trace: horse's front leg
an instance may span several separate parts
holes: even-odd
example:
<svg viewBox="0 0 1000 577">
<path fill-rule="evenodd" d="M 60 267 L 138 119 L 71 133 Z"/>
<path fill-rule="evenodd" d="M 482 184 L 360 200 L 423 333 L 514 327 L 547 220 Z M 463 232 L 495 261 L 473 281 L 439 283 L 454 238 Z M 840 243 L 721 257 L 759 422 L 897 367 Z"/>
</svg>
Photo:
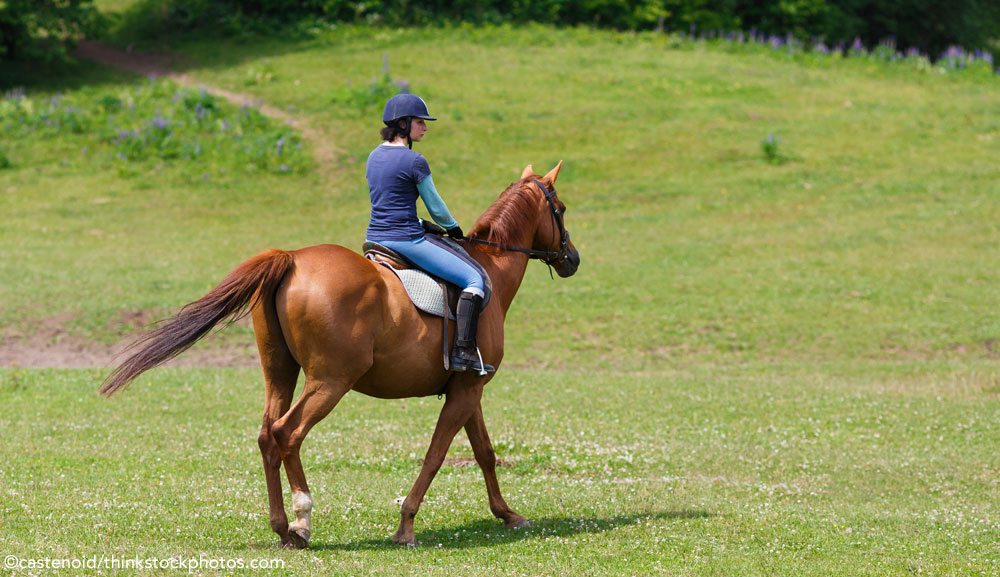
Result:
<svg viewBox="0 0 1000 577">
<path fill-rule="evenodd" d="M 529 521 L 509 507 L 502 496 L 496 474 L 496 455 L 488 435 L 482 411 L 481 404 L 477 403 L 474 413 L 465 426 L 466 431 L 477 462 L 483 472 L 487 489 L 490 508 L 494 516 L 502 520 L 506 528 L 520 529 L 529 526 Z"/>
<path fill-rule="evenodd" d="M 453 376 L 448 386 L 445 403 L 442 409 L 428 450 L 419 475 L 412 488 L 402 504 L 400 525 L 392 539 L 397 544 L 415 545 L 414 520 L 428 488 L 443 463 L 449 447 L 459 429 L 467 422 L 479 405 L 483 390 L 484 383 L 470 375 L 463 373 Z"/>
</svg>

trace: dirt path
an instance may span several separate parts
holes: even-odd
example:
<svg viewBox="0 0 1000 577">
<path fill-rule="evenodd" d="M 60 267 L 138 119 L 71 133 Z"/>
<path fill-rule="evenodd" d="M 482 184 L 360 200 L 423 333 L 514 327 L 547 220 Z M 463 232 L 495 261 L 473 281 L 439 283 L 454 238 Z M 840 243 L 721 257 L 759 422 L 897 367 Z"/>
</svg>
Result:
<svg viewBox="0 0 1000 577">
<path fill-rule="evenodd" d="M 124 52 L 93 41 L 83 40 L 74 56 L 143 75 L 169 79 L 185 87 L 204 88 L 210 93 L 237 105 L 249 104 L 258 107 L 262 114 L 292 126 L 312 150 L 321 174 L 328 182 L 337 150 L 326 134 L 285 110 L 263 103 L 254 96 L 232 92 L 205 84 L 189 74 L 177 72 L 172 68 L 181 60 L 177 56 L 166 54 L 140 54 Z M 71 318 L 54 317 L 40 321 L 32 329 L 31 334 L 19 334 L 10 330 L 0 330 L 0 367 L 33 368 L 67 368 L 110 367 L 116 358 L 137 335 L 133 332 L 114 345 L 109 346 L 74 336 L 66 327 Z M 168 364 L 175 366 L 223 367 L 259 367 L 257 351 L 253 342 L 236 345 L 196 347 Z M 139 324 L 145 325 L 154 320 L 150 318 Z"/>
<path fill-rule="evenodd" d="M 146 328 L 159 320 L 149 313 L 132 313 L 113 323 L 109 330 L 113 334 L 122 334 L 121 340 L 113 345 L 92 341 L 76 335 L 67 328 L 73 320 L 73 315 L 60 315 L 47 318 L 34 323 L 29 334 L 21 334 L 8 327 L 0 330 L 0 367 L 23 368 L 109 368 L 124 359 L 119 355 L 142 333 L 136 327 Z M 209 342 L 196 346 L 179 357 L 169 362 L 165 366 L 200 367 L 259 367 L 259 359 L 255 343 L 251 337 L 242 343 L 221 345 Z M 251 322 L 248 318 L 237 321 L 239 325 L 250 326 Z"/>
<path fill-rule="evenodd" d="M 167 54 L 129 53 L 107 46 L 95 41 L 81 40 L 74 56 L 146 76 L 154 76 L 160 78 L 167 78 L 183 86 L 193 88 L 204 88 L 210 93 L 237 105 L 249 104 L 257 107 L 266 116 L 290 125 L 297 131 L 312 150 L 321 174 L 329 181 L 329 170 L 335 161 L 335 156 L 338 151 L 331 141 L 328 135 L 309 124 L 297 118 L 288 111 L 264 103 L 258 98 L 251 95 L 233 92 L 209 85 L 187 74 L 174 71 L 173 66 L 182 59 L 178 56 Z"/>
</svg>

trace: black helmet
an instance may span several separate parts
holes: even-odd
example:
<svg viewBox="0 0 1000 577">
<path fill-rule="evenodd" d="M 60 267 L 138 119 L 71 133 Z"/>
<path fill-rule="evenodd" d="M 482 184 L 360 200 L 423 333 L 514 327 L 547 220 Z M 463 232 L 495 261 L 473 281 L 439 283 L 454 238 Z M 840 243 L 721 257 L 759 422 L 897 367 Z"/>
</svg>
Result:
<svg viewBox="0 0 1000 577">
<path fill-rule="evenodd" d="M 392 97 L 386 103 L 383 114 L 383 121 L 386 125 L 390 125 L 395 121 L 402 118 L 415 117 L 432 121 L 437 119 L 430 116 L 425 102 L 419 97 L 415 95 L 407 93 L 403 93 Z"/>
</svg>

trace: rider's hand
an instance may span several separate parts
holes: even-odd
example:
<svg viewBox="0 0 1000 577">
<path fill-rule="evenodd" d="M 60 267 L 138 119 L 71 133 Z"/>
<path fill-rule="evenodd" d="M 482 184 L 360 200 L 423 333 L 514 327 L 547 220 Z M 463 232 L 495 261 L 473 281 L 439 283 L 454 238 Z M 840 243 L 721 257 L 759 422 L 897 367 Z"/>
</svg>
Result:
<svg viewBox="0 0 1000 577">
<path fill-rule="evenodd" d="M 459 240 L 463 239 L 464 235 L 462 229 L 457 225 L 448 229 L 447 232 L 448 236 L 454 239 Z"/>
<path fill-rule="evenodd" d="M 420 221 L 423 229 L 426 233 L 442 236 L 446 234 L 446 230 L 433 222 L 421 219 Z"/>
</svg>

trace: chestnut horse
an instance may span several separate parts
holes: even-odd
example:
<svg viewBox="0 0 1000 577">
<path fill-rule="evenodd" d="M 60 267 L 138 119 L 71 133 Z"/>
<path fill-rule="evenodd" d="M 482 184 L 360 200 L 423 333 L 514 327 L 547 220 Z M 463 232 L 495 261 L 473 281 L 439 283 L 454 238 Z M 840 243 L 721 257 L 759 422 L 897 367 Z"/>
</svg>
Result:
<svg viewBox="0 0 1000 577">
<path fill-rule="evenodd" d="M 348 249 L 333 245 L 319 245 L 293 251 L 269 250 L 244 262 L 210 292 L 134 343 L 125 361 L 106 378 L 100 392 L 109 396 L 143 372 L 180 354 L 222 321 L 239 319 L 250 309 L 265 383 L 265 407 L 259 436 L 270 509 L 270 524 L 284 547 L 306 548 L 311 535 L 310 515 L 313 503 L 300 458 L 300 447 L 311 428 L 324 418 L 351 389 L 377 398 L 392 399 L 443 394 L 447 395 L 420 473 L 402 505 L 400 525 L 392 540 L 400 544 L 415 544 L 414 519 L 429 486 L 443 462 L 455 434 L 464 426 L 485 479 L 490 509 L 509 529 L 528 526 L 527 520 L 510 508 L 502 497 L 495 472 L 496 457 L 487 432 L 480 403 L 484 387 L 496 373 L 450 372 L 442 368 L 442 320 L 416 310 L 394 273 Z M 576 273 L 580 255 L 570 241 L 562 220 L 565 208 L 553 189 L 562 162 L 541 178 L 528 165 L 519 180 L 508 187 L 471 228 L 466 246 L 470 255 L 485 267 L 493 282 L 493 296 L 478 322 L 478 342 L 484 361 L 499 368 L 504 352 L 504 318 L 523 279 L 530 256 L 541 258 L 564 278 Z M 295 520 L 289 524 L 284 507 L 279 469 L 283 463 L 290 486 Z M 293 406 L 293 395 L 300 369 L 305 371 L 304 390 Z"/>
</svg>

